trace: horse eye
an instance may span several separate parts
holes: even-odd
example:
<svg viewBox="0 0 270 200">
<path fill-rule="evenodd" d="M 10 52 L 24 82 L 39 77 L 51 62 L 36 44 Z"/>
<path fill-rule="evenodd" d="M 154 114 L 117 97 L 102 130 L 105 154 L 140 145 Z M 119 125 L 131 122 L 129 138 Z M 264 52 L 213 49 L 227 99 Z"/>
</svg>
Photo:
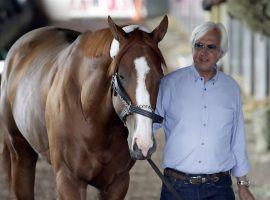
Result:
<svg viewBox="0 0 270 200">
<path fill-rule="evenodd" d="M 118 76 L 122 79 L 123 79 L 125 78 L 121 75 Z"/>
</svg>

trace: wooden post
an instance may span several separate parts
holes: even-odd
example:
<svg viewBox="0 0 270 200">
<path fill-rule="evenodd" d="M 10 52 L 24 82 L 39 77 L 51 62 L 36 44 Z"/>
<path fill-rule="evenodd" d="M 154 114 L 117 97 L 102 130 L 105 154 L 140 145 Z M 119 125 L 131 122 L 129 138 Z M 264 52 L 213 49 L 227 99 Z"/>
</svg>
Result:
<svg viewBox="0 0 270 200">
<path fill-rule="evenodd" d="M 243 90 L 245 94 L 250 95 L 252 94 L 252 75 L 253 57 L 252 53 L 253 45 L 253 40 L 252 33 L 249 28 L 245 27 L 243 27 L 243 36 L 242 34 L 243 39 L 242 46 L 241 48 L 243 49 L 242 54 L 242 63 L 243 69 L 242 67 L 243 79 Z"/>
<path fill-rule="evenodd" d="M 268 54 L 267 59 L 266 67 L 267 75 L 266 73 L 267 77 L 266 75 L 267 82 L 266 93 L 269 98 L 270 96 L 270 40 L 268 37 L 267 44 L 267 56 Z"/>
<path fill-rule="evenodd" d="M 231 75 L 235 77 L 237 77 L 240 75 L 241 69 L 241 61 L 240 63 L 241 57 L 241 40 L 242 36 L 241 33 L 241 29 L 240 22 L 237 20 L 233 20 L 232 23 L 232 31 L 230 32 L 230 36 L 231 38 L 230 43 L 231 61 Z"/>
<path fill-rule="evenodd" d="M 267 38 L 264 36 L 260 34 L 256 33 L 255 35 L 254 52 L 254 68 L 255 66 L 254 73 L 255 77 L 254 86 L 254 99 L 257 100 L 263 100 L 266 98 L 267 84 L 268 84 L 267 79 Z"/>
</svg>

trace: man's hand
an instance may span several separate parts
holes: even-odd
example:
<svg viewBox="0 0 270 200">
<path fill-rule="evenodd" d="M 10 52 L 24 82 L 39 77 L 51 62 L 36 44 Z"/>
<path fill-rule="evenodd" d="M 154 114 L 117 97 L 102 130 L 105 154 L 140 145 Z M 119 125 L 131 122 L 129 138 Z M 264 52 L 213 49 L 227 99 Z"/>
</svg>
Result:
<svg viewBox="0 0 270 200">
<path fill-rule="evenodd" d="M 239 185 L 238 188 L 238 192 L 240 200 L 255 200 L 254 196 L 252 194 L 248 188 L 249 187 Z"/>
</svg>

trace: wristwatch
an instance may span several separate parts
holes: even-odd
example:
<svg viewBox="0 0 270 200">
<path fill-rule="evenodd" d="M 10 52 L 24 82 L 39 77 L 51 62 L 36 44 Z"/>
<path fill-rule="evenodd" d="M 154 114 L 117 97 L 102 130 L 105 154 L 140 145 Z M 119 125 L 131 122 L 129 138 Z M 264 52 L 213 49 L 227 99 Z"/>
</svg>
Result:
<svg viewBox="0 0 270 200">
<path fill-rule="evenodd" d="M 248 187 L 250 186 L 250 181 L 248 180 L 238 180 L 237 183 L 237 185 Z"/>
</svg>

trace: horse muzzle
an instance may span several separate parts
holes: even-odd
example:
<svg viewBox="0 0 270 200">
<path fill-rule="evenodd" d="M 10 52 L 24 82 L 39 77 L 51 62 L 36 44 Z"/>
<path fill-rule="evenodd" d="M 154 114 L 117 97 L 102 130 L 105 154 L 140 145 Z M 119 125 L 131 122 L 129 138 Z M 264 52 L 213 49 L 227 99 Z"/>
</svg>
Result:
<svg viewBox="0 0 270 200">
<path fill-rule="evenodd" d="M 130 154 L 132 158 L 132 159 L 137 160 L 143 160 L 151 158 L 151 156 L 156 150 L 156 142 L 154 138 L 153 139 L 153 146 L 149 148 L 149 149 L 146 156 L 144 156 L 144 153 L 143 155 L 141 148 L 140 150 L 136 142 L 134 143 L 133 148 L 134 149 L 130 150 Z"/>
</svg>

